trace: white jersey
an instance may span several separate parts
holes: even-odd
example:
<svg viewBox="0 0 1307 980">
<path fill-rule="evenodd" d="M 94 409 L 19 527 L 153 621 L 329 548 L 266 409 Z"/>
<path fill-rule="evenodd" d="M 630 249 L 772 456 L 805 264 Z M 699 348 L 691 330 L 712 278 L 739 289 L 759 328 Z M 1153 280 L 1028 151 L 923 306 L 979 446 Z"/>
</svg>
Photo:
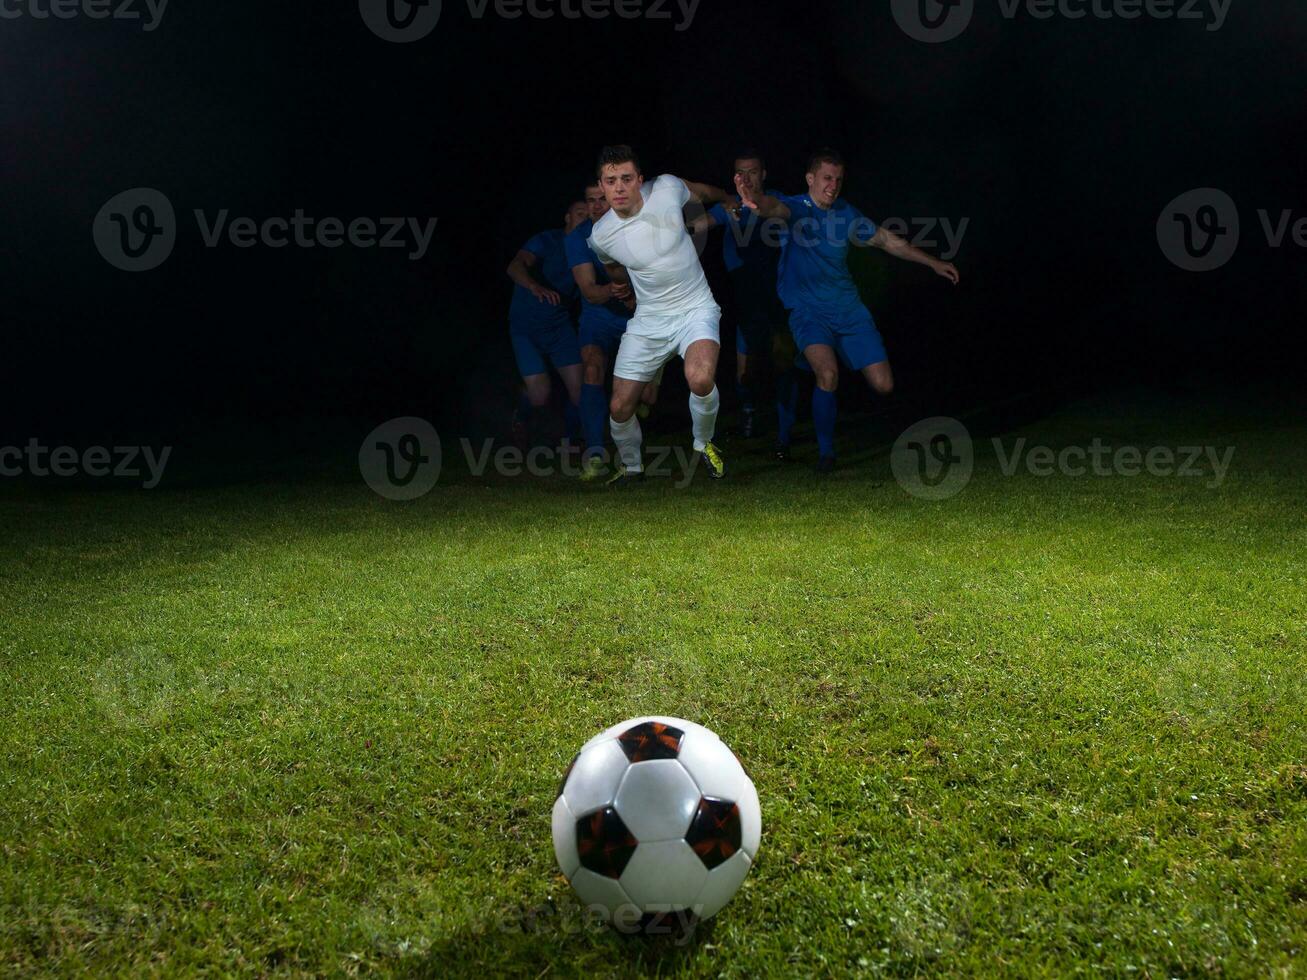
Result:
<svg viewBox="0 0 1307 980">
<path fill-rule="evenodd" d="M 625 220 L 611 210 L 593 226 L 589 245 L 601 262 L 622 264 L 628 271 L 638 304 L 637 318 L 680 316 L 696 310 L 718 309 L 692 240 L 687 231 L 682 210 L 690 196 L 686 183 L 675 176 L 663 175 L 640 189 L 644 200 L 642 211 Z"/>
</svg>

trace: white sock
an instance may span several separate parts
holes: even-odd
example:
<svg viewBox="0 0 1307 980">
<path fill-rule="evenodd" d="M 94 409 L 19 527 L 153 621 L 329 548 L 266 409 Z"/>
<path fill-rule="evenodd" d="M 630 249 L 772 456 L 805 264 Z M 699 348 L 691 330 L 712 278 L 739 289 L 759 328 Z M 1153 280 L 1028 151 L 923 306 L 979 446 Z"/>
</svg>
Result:
<svg viewBox="0 0 1307 980">
<path fill-rule="evenodd" d="M 719 391 L 715 385 L 709 395 L 701 397 L 692 392 L 689 397 L 689 407 L 692 418 L 692 427 L 695 452 L 701 452 L 707 443 L 712 441 L 715 431 L 715 426 L 720 404 Z"/>
<path fill-rule="evenodd" d="M 637 417 L 633 415 L 629 420 L 620 423 L 610 416 L 610 429 L 622 463 L 628 473 L 642 473 L 642 431 Z"/>
</svg>

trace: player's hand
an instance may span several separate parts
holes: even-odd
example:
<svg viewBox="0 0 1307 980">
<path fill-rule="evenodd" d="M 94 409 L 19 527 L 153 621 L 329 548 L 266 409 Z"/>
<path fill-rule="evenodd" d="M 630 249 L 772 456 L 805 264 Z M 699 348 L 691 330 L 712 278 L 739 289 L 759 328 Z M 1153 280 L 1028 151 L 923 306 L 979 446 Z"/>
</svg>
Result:
<svg viewBox="0 0 1307 980">
<path fill-rule="evenodd" d="M 623 302 L 633 301 L 633 295 L 631 287 L 629 283 L 625 283 L 613 282 L 611 288 L 613 298 Z"/>
<path fill-rule="evenodd" d="M 939 261 L 935 263 L 934 270 L 937 275 L 947 279 L 955 286 L 959 284 L 960 280 L 960 275 L 956 267 L 951 263 Z"/>
<path fill-rule="evenodd" d="M 561 297 L 557 292 L 539 285 L 532 287 L 532 293 L 538 301 L 554 306 L 560 305 L 561 301 Z"/>
<path fill-rule="evenodd" d="M 745 182 L 743 175 L 737 173 L 734 177 L 734 181 L 737 192 L 741 198 L 743 206 L 751 210 L 757 210 L 759 206 L 757 201 L 753 196 L 751 191 Z"/>
</svg>

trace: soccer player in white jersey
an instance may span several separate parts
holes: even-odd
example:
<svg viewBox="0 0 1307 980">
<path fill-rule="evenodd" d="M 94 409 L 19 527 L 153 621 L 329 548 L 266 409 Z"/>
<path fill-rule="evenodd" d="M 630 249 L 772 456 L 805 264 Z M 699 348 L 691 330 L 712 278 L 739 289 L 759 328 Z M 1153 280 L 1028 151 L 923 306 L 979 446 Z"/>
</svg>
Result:
<svg viewBox="0 0 1307 980">
<path fill-rule="evenodd" d="M 637 310 L 624 333 L 613 369 L 613 388 L 610 404 L 610 427 L 621 461 L 610 484 L 626 485 L 643 478 L 642 435 L 636 411 L 644 387 L 673 356 L 682 356 L 687 383 L 695 451 L 700 453 L 711 477 L 719 479 L 726 473 L 721 453 L 712 442 L 720 401 L 715 379 L 720 346 L 720 309 L 709 287 L 692 239 L 687 232 L 682 208 L 692 199 L 707 207 L 734 200 L 721 189 L 665 175 L 646 186 L 636 153 L 627 145 L 605 147 L 599 158 L 599 179 L 611 210 L 594 225 L 589 244 L 619 287 L 629 283 L 637 299 Z"/>
</svg>

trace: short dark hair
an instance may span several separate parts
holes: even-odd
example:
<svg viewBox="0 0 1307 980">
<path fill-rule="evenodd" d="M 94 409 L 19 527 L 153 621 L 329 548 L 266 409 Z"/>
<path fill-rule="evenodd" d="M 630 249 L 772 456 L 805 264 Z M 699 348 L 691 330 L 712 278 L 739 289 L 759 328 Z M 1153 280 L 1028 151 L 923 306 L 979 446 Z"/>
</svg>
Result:
<svg viewBox="0 0 1307 980">
<path fill-rule="evenodd" d="M 733 161 L 756 159 L 760 162 L 762 169 L 766 170 L 766 161 L 762 154 L 756 149 L 750 146 L 746 146 L 734 155 Z"/>
<path fill-rule="evenodd" d="M 601 175 L 605 166 L 618 165 L 632 162 L 638 175 L 643 173 L 638 156 L 630 146 L 625 144 L 603 146 L 598 159 L 597 175 Z"/>
<path fill-rule="evenodd" d="M 813 152 L 810 156 L 807 166 L 806 173 L 815 173 L 823 163 L 841 167 L 846 167 L 846 161 L 840 152 L 827 146 Z"/>
</svg>

